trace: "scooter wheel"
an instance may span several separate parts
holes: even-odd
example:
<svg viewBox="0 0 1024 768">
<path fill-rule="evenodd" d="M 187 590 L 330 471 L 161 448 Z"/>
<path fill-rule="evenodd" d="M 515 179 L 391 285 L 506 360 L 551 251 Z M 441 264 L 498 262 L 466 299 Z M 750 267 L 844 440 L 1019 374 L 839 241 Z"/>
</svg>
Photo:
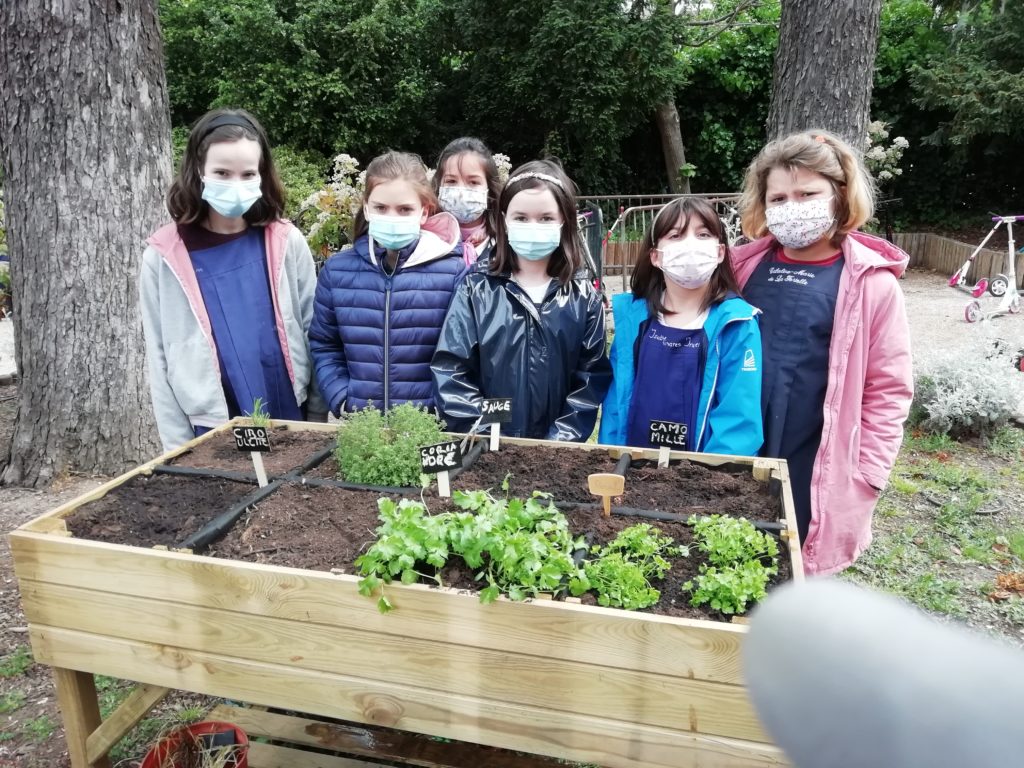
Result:
<svg viewBox="0 0 1024 768">
<path fill-rule="evenodd" d="M 971 295 L 976 299 L 982 296 L 988 288 L 990 282 L 984 278 L 979 280 L 971 292 Z"/>
<path fill-rule="evenodd" d="M 999 297 L 1004 296 L 1009 286 L 1009 280 L 1005 275 L 999 274 L 992 278 L 988 286 L 988 290 L 991 295 L 995 297 Z"/>
<path fill-rule="evenodd" d="M 1008 306 L 1008 312 L 1012 314 L 1016 314 L 1020 313 L 1022 308 L 1021 302 L 1021 298 L 1019 295 L 1014 297 L 1011 301 Z"/>
<path fill-rule="evenodd" d="M 977 301 L 972 301 L 965 306 L 964 315 L 966 322 L 970 323 L 974 323 L 978 321 L 982 318 L 982 311 L 980 303 Z"/>
</svg>

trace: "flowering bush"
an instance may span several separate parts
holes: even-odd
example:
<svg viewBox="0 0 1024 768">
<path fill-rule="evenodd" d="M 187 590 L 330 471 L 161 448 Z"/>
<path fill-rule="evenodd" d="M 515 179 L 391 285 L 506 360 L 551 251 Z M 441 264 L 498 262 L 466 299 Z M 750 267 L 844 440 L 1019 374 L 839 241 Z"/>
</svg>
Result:
<svg viewBox="0 0 1024 768">
<path fill-rule="evenodd" d="M 876 180 L 880 186 L 903 174 L 899 165 L 901 158 L 909 143 L 904 137 L 898 136 L 886 145 L 889 135 L 889 125 L 881 121 L 872 121 L 868 127 L 868 133 L 865 139 L 865 163 L 869 171 Z"/>
<path fill-rule="evenodd" d="M 916 379 L 914 400 L 910 415 L 910 422 L 928 431 L 949 434 L 955 438 L 990 435 L 1014 417 L 1016 408 L 1024 396 L 1024 382 L 1002 356 L 986 359 L 972 359 L 957 355 L 939 359 L 928 365 Z"/>
<path fill-rule="evenodd" d="M 333 172 L 330 180 L 324 188 L 311 194 L 304 200 L 297 219 L 303 227 L 311 217 L 312 221 L 306 230 L 307 239 L 314 254 L 320 261 L 352 241 L 355 217 L 362 203 L 366 171 L 359 171 L 359 161 L 347 154 L 339 154 L 334 160 Z M 502 184 L 507 180 L 511 167 L 510 157 L 501 153 L 493 155 Z M 433 177 L 434 169 L 427 169 L 428 180 Z"/>
</svg>

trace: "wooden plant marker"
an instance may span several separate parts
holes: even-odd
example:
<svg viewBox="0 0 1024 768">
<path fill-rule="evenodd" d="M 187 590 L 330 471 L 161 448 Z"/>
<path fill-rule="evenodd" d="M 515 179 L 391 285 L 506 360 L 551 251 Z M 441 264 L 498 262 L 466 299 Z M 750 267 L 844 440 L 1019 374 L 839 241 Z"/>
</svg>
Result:
<svg viewBox="0 0 1024 768">
<path fill-rule="evenodd" d="M 451 497 L 449 472 L 461 467 L 462 459 L 461 447 L 459 441 L 449 441 L 420 448 L 421 462 L 421 473 L 426 474 L 438 474 L 438 491 L 439 497 L 446 498 Z"/>
<path fill-rule="evenodd" d="M 253 463 L 260 488 L 268 486 L 268 480 L 261 454 L 271 450 L 268 431 L 267 427 L 247 426 L 236 426 L 232 430 L 237 450 L 249 452 Z"/>
<path fill-rule="evenodd" d="M 482 400 L 480 422 L 491 425 L 490 433 L 489 451 L 499 451 L 500 425 L 511 421 L 511 398 L 491 398 Z"/>
<path fill-rule="evenodd" d="M 588 486 L 591 494 L 601 496 L 603 504 L 603 517 L 610 517 L 611 511 L 611 499 L 615 496 L 621 496 L 624 491 L 624 485 L 625 479 L 623 475 L 612 473 L 595 473 L 588 476 Z"/>
<path fill-rule="evenodd" d="M 649 443 L 659 446 L 658 455 L 658 468 L 668 468 L 671 450 L 687 450 L 688 425 L 682 423 L 660 420 L 650 420 Z"/>
</svg>

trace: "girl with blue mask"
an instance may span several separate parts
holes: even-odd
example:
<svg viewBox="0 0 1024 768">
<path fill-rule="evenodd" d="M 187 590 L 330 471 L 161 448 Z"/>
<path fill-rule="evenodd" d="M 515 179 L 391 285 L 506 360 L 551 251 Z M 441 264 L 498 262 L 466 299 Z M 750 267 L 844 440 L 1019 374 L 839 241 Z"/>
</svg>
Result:
<svg viewBox="0 0 1024 768">
<path fill-rule="evenodd" d="M 555 161 L 534 161 L 513 171 L 498 200 L 497 243 L 488 263 L 477 263 L 469 272 L 452 301 L 432 363 L 435 401 L 450 430 L 461 431 L 471 428 L 480 414 L 481 401 L 486 398 L 512 398 L 512 420 L 502 432 L 511 436 L 585 442 L 594 429 L 598 408 L 609 387 L 611 372 L 606 350 L 603 301 L 583 270 L 583 248 L 577 228 L 573 184 Z"/>
<path fill-rule="evenodd" d="M 191 131 L 179 172 L 169 191 L 167 205 L 173 221 L 150 237 L 140 274 L 140 297 L 154 410 L 164 448 L 172 449 L 232 417 L 250 413 L 259 398 L 274 419 L 325 418 L 326 413 L 313 379 L 307 332 L 312 314 L 316 270 L 303 234 L 284 219 L 284 191 L 275 170 L 266 134 L 253 116 L 243 110 L 217 109 L 200 118 Z"/>
<path fill-rule="evenodd" d="M 314 317 L 308 333 L 318 382 L 330 410 L 337 415 L 371 406 L 382 410 L 407 402 L 428 408 L 433 406 L 430 363 L 444 317 L 459 278 L 464 271 L 458 221 L 449 213 L 435 213 L 439 207 L 419 156 L 391 151 L 374 159 L 367 167 L 363 203 L 356 217 L 353 244 L 328 259 L 318 278 Z"/>
</svg>

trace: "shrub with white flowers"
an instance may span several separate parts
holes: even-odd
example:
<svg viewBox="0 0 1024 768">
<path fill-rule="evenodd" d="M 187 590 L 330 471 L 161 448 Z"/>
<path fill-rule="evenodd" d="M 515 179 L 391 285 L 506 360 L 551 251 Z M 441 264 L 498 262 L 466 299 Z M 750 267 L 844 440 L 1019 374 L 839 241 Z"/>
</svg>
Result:
<svg viewBox="0 0 1024 768">
<path fill-rule="evenodd" d="M 889 143 L 889 125 L 882 121 L 873 121 L 869 124 L 867 135 L 864 140 L 865 148 L 865 163 L 869 171 L 876 180 L 880 186 L 903 174 L 899 165 L 902 155 L 910 144 L 903 136 L 897 136 Z"/>
</svg>

